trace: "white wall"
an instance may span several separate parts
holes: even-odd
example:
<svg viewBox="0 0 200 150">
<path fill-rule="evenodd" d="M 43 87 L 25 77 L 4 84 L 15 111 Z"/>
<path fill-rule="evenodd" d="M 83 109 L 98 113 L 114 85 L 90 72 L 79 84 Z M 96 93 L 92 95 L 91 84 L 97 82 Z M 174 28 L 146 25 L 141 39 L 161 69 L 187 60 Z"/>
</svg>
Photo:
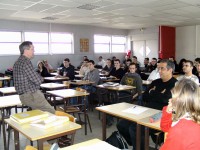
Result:
<svg viewBox="0 0 200 150">
<path fill-rule="evenodd" d="M 78 66 L 82 60 L 83 56 L 87 55 L 90 59 L 94 59 L 92 60 L 97 61 L 98 57 L 102 55 L 104 59 L 110 58 L 114 55 L 118 58 L 121 59 L 125 56 L 120 53 L 112 54 L 94 54 L 93 35 L 96 34 L 119 35 L 123 35 L 127 36 L 128 34 L 128 30 L 113 29 L 109 28 L 104 28 L 91 26 L 77 25 L 55 24 L 51 24 L 51 29 L 49 23 L 26 22 L 22 21 L 18 21 L 0 20 L 0 30 L 2 31 L 6 30 L 11 31 L 36 31 L 41 32 L 45 31 L 48 32 L 51 30 L 53 32 L 69 32 L 74 34 L 74 54 L 66 55 L 36 55 L 32 61 L 34 66 L 36 66 L 38 60 L 47 59 L 51 65 L 55 68 L 57 67 L 59 63 L 61 63 L 64 58 L 69 58 L 74 66 Z M 4 72 L 7 68 L 12 67 L 14 63 L 19 56 L 0 56 L 0 72 Z M 89 52 L 80 52 L 80 38 L 88 38 L 89 40 Z"/>
<path fill-rule="evenodd" d="M 192 60 L 193 61 L 196 57 L 200 57 L 200 25 L 196 25 L 198 26 L 191 26 L 177 27 L 176 30 L 176 58 L 178 62 L 183 58 Z"/>
<path fill-rule="evenodd" d="M 132 55 L 136 55 L 137 56 L 139 61 L 140 61 L 141 65 L 143 65 L 143 61 L 145 57 L 149 57 L 150 59 L 150 61 L 152 57 L 158 58 L 158 47 L 159 31 L 159 27 L 155 26 L 157 27 L 146 28 L 142 29 L 129 30 L 129 34 L 128 32 L 130 44 L 129 45 L 130 49 L 131 48 L 135 47 L 130 45 L 133 43 L 134 45 L 138 45 L 136 44 L 143 42 L 145 47 L 145 42 L 147 47 L 148 46 L 152 50 L 150 54 L 149 52 L 149 55 L 145 56 L 140 55 L 138 51 L 137 53 L 137 50 L 132 49 Z"/>
</svg>

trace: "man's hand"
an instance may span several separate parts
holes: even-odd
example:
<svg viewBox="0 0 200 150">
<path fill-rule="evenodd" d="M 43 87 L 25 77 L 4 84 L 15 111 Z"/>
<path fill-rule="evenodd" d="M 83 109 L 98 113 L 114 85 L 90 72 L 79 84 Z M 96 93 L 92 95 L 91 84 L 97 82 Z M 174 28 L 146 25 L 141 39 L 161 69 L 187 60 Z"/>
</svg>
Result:
<svg viewBox="0 0 200 150">
<path fill-rule="evenodd" d="M 55 78 L 60 78 L 62 76 L 60 75 L 56 75 Z"/>
<path fill-rule="evenodd" d="M 166 89 L 165 89 L 160 93 L 165 93 Z"/>
<path fill-rule="evenodd" d="M 155 86 L 149 90 L 149 94 L 152 90 L 154 90 L 157 88 Z"/>
<path fill-rule="evenodd" d="M 172 113 L 173 109 L 172 104 L 172 99 L 169 99 L 168 104 L 166 111 L 168 113 Z"/>
</svg>

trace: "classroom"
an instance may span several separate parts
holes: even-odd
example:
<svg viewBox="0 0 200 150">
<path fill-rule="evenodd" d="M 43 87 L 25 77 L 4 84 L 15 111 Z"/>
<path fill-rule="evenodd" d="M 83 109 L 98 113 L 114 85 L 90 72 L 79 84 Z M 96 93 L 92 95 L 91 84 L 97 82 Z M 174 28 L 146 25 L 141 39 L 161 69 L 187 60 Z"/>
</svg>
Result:
<svg viewBox="0 0 200 150">
<path fill-rule="evenodd" d="M 49 147 L 56 143 L 63 149 L 92 149 L 97 148 L 102 149 L 109 148 L 114 150 L 121 147 L 104 142 L 113 132 L 117 131 L 128 146 L 123 149 L 144 150 L 161 149 L 168 150 L 165 144 L 170 146 L 171 131 L 174 122 L 170 124 L 170 129 L 162 126 L 163 118 L 167 120 L 164 111 L 171 114 L 171 121 L 177 119 L 173 110 L 180 111 L 171 100 L 182 84 L 182 90 L 189 85 L 198 91 L 195 85 L 188 80 L 194 81 L 199 87 L 200 71 L 200 20 L 200 2 L 193 0 L 125 0 L 15 0 L 11 1 L 1 0 L 0 5 L 0 98 L 1 103 L 0 138 L 0 149 L 25 149 L 27 145 L 33 146 L 37 149 L 42 149 L 45 144 Z M 21 130 L 21 126 L 9 119 L 14 114 L 36 110 L 46 111 L 57 116 L 67 114 L 71 124 L 63 123 L 62 126 L 70 126 L 74 125 L 74 129 L 58 129 L 63 133 L 49 135 L 44 138 L 37 139 L 25 131 Z M 42 100 L 36 105 L 31 104 L 31 93 L 37 93 L 37 99 L 47 99 L 44 104 Z M 18 66 L 21 59 L 28 64 L 23 74 Z M 73 132 L 71 140 L 67 146 L 68 134 Z M 155 122 L 150 119 L 159 116 L 159 121 Z M 32 127 L 34 132 L 42 133 L 36 127 Z M 15 131 L 19 133 L 19 139 L 14 136 Z M 191 113 L 187 107 L 187 112 L 182 117 Z M 198 121 L 190 116 L 195 123 L 199 125 Z M 14 140 L 19 140 L 20 144 L 14 144 Z M 197 94 L 189 90 L 188 94 Z M 159 103 L 159 98 L 164 101 Z M 194 130 L 198 130 L 194 124 Z M 66 148 L 71 145 L 75 147 Z M 23 101 L 29 98 L 28 102 Z M 29 50 L 33 51 L 32 55 Z M 168 110 L 173 105 L 172 109 Z M 44 105 L 44 108 L 39 105 Z"/>
</svg>

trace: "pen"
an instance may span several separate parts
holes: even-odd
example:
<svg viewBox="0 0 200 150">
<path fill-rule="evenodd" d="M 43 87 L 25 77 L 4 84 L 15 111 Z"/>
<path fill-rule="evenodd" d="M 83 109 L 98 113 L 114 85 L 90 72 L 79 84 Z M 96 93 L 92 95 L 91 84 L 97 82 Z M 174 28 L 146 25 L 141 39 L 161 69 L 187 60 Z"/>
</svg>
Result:
<svg viewBox="0 0 200 150">
<path fill-rule="evenodd" d="M 136 108 L 136 106 L 133 106 L 133 108 Z"/>
</svg>

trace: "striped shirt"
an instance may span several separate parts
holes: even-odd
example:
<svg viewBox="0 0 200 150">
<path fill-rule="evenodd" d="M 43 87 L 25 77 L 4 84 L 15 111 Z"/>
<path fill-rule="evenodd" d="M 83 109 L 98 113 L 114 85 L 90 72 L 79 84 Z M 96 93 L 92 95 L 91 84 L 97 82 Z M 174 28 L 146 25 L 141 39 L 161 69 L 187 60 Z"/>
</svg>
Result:
<svg viewBox="0 0 200 150">
<path fill-rule="evenodd" d="M 43 82 L 43 78 L 36 72 L 35 72 L 32 64 L 29 58 L 28 58 L 23 55 L 21 55 L 15 63 L 13 69 L 13 75 L 14 85 L 16 90 L 18 94 L 23 94 L 29 92 L 34 92 L 40 89 L 40 84 Z"/>
</svg>

